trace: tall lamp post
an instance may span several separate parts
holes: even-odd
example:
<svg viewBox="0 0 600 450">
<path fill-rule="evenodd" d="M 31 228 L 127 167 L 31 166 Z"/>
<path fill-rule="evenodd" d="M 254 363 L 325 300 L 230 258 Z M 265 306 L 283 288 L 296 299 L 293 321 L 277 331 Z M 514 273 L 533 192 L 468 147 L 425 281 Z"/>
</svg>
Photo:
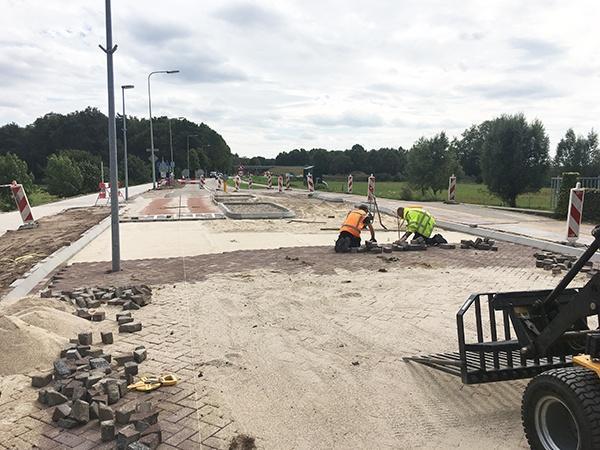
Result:
<svg viewBox="0 0 600 450">
<path fill-rule="evenodd" d="M 190 137 L 196 137 L 199 135 L 194 134 L 192 135 L 187 135 L 187 165 L 189 178 L 191 179 L 190 166 L 190 155 L 189 150 L 190 152 L 189 141 Z"/>
<path fill-rule="evenodd" d="M 127 137 L 126 120 L 125 97 L 125 90 L 134 88 L 134 85 L 121 85 L 122 92 L 123 118 L 123 138 L 124 160 L 124 167 L 125 189 L 125 199 L 128 200 L 128 168 L 127 145 Z"/>
<path fill-rule="evenodd" d="M 105 53 L 107 57 L 107 79 L 108 101 L 108 127 L 110 179 L 111 219 L 112 268 L 113 273 L 120 271 L 120 250 L 119 227 L 119 205 L 118 192 L 117 161 L 116 136 L 114 86 L 113 53 L 117 50 L 117 45 L 113 46 L 112 37 L 111 0 L 105 0 L 105 7 L 106 35 L 106 47 L 99 46 Z"/>
<path fill-rule="evenodd" d="M 156 167 L 154 153 L 154 149 L 153 126 L 152 121 L 151 98 L 151 88 L 150 79 L 153 74 L 162 73 L 166 74 L 170 74 L 179 73 L 179 70 L 164 70 L 162 71 L 154 71 L 150 73 L 147 78 L 148 80 L 148 89 L 149 111 L 150 128 L 151 146 L 152 174 L 153 182 L 153 189 L 156 189 Z"/>
</svg>

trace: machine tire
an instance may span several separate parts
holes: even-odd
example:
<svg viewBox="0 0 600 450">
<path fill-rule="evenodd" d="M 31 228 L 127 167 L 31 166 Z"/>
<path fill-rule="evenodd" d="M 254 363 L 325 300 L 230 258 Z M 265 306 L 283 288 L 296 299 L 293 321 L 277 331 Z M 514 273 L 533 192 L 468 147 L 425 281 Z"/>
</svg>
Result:
<svg viewBox="0 0 600 450">
<path fill-rule="evenodd" d="M 524 430 L 530 447 L 535 450 L 549 450 L 562 449 L 587 450 L 600 449 L 600 379 L 596 373 L 583 367 L 569 367 L 549 370 L 537 376 L 530 381 L 523 395 L 521 412 Z"/>
</svg>

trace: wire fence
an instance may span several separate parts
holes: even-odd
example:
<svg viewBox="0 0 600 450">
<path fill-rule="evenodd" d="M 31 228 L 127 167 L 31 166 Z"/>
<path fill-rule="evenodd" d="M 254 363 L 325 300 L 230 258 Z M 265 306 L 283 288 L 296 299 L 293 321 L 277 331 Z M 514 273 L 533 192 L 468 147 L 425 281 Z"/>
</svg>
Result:
<svg viewBox="0 0 600 450">
<path fill-rule="evenodd" d="M 560 190 L 562 181 L 562 177 L 551 177 L 551 200 L 552 208 L 555 209 L 557 205 L 560 193 Z M 600 189 L 600 175 L 595 177 L 580 177 L 579 180 L 583 188 L 594 189 Z"/>
</svg>

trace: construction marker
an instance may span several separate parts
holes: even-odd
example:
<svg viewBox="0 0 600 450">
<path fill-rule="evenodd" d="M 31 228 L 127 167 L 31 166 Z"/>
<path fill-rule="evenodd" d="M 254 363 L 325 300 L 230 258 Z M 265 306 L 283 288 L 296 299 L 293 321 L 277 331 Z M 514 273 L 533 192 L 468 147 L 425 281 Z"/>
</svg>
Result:
<svg viewBox="0 0 600 450">
<path fill-rule="evenodd" d="M 369 203 L 372 203 L 374 198 L 375 190 L 375 178 L 373 174 L 371 174 L 368 179 L 368 195 L 367 199 Z"/>
<path fill-rule="evenodd" d="M 572 246 L 578 240 L 580 225 L 582 221 L 582 217 L 584 197 L 585 190 L 581 188 L 581 183 L 577 181 L 576 187 L 571 189 L 569 203 L 567 221 L 567 240 Z"/>
<path fill-rule="evenodd" d="M 272 175 L 270 171 L 268 172 L 267 173 L 267 189 L 272 189 L 273 185 L 272 180 Z"/>
<path fill-rule="evenodd" d="M 10 186 L 10 188 L 21 216 L 22 220 L 25 225 L 29 225 L 33 224 L 34 220 L 29 202 L 27 196 L 23 187 L 21 184 L 17 184 L 14 180 Z"/>
<path fill-rule="evenodd" d="M 285 190 L 291 190 L 291 178 L 289 174 L 286 174 L 286 186 Z"/>
<path fill-rule="evenodd" d="M 253 178 L 251 174 L 249 175 L 248 184 L 248 189 L 251 190 L 252 188 L 253 182 Z"/>
<path fill-rule="evenodd" d="M 283 178 L 280 174 L 278 177 L 278 192 L 280 192 L 280 194 L 283 190 Z"/>
<path fill-rule="evenodd" d="M 312 174 L 309 173 L 307 176 L 307 180 L 308 190 L 310 192 L 314 192 L 314 184 Z"/>
<path fill-rule="evenodd" d="M 449 178 L 448 199 L 448 203 L 456 203 L 456 177 L 454 174 Z"/>
<path fill-rule="evenodd" d="M 238 192 L 240 188 L 240 184 L 241 182 L 239 174 L 238 176 L 237 174 L 234 181 L 235 183 L 235 191 Z"/>
<path fill-rule="evenodd" d="M 347 191 L 350 195 L 352 193 L 353 189 L 353 178 L 352 174 L 349 174 L 348 178 L 347 187 Z"/>
</svg>

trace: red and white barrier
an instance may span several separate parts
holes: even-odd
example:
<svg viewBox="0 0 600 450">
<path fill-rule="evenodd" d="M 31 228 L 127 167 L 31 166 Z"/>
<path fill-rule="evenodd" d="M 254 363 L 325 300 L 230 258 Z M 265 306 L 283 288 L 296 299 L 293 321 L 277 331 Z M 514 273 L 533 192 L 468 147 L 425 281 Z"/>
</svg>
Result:
<svg viewBox="0 0 600 450">
<path fill-rule="evenodd" d="M 238 192 L 240 188 L 241 180 L 239 175 L 236 175 L 235 180 L 234 178 L 235 187 L 235 191 Z"/>
<path fill-rule="evenodd" d="M 267 189 L 271 189 L 273 188 L 272 175 L 270 172 L 267 172 Z"/>
<path fill-rule="evenodd" d="M 579 231 L 582 219 L 584 196 L 585 190 L 581 188 L 581 183 L 577 182 L 576 187 L 570 190 L 570 195 L 567 220 L 567 242 L 574 244 L 579 236 Z"/>
<path fill-rule="evenodd" d="M 285 190 L 291 190 L 291 178 L 289 174 L 286 174 L 286 185 Z"/>
<path fill-rule="evenodd" d="M 448 203 L 456 203 L 456 177 L 454 174 L 449 178 L 448 197 Z"/>
<path fill-rule="evenodd" d="M 348 177 L 347 188 L 347 192 L 350 194 L 352 194 L 353 188 L 353 177 L 351 173 Z"/>
<path fill-rule="evenodd" d="M 220 175 L 217 179 L 217 190 L 221 190 L 222 189 L 223 181 Z"/>
<path fill-rule="evenodd" d="M 307 181 L 308 191 L 310 192 L 314 192 L 314 183 L 312 174 L 308 173 L 310 174 L 307 174 Z"/>
<path fill-rule="evenodd" d="M 27 196 L 23 187 L 21 184 L 17 184 L 14 180 L 10 186 L 10 189 L 15 200 L 15 202 L 19 210 L 22 220 L 25 225 L 31 225 L 35 222 L 32 214 L 30 205 Z"/>
<path fill-rule="evenodd" d="M 283 178 L 280 174 L 278 177 L 278 192 L 280 192 L 280 194 L 283 190 Z"/>
<path fill-rule="evenodd" d="M 201 188 L 204 188 L 206 181 L 204 176 L 203 174 L 200 178 L 200 184 Z"/>
<path fill-rule="evenodd" d="M 375 193 L 375 178 L 373 174 L 371 174 L 368 179 L 368 194 L 367 199 L 369 203 L 373 202 Z"/>
<path fill-rule="evenodd" d="M 250 173 L 248 181 L 248 189 L 251 190 L 253 185 L 253 177 Z"/>
<path fill-rule="evenodd" d="M 96 207 L 101 199 L 106 201 L 106 205 L 110 204 L 111 199 L 110 194 L 111 188 L 110 183 L 100 182 L 99 185 L 99 192 L 95 204 Z M 118 192 L 118 197 L 124 201 L 125 201 L 124 195 L 121 190 L 117 188 Z"/>
</svg>

